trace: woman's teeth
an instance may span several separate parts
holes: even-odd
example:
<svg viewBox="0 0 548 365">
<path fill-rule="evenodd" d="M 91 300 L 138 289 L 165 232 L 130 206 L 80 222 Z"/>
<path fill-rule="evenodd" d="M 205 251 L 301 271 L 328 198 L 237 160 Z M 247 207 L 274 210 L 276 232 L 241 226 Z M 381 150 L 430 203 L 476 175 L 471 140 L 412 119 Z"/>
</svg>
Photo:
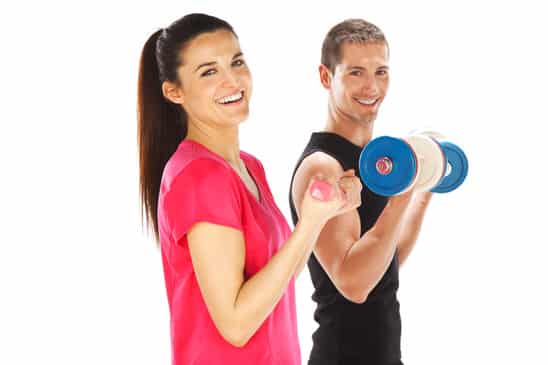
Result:
<svg viewBox="0 0 548 365">
<path fill-rule="evenodd" d="M 217 102 L 222 103 L 220 104 L 225 104 L 241 100 L 243 96 L 243 92 L 239 91 L 241 92 L 239 92 L 235 94 L 218 99 Z"/>
</svg>

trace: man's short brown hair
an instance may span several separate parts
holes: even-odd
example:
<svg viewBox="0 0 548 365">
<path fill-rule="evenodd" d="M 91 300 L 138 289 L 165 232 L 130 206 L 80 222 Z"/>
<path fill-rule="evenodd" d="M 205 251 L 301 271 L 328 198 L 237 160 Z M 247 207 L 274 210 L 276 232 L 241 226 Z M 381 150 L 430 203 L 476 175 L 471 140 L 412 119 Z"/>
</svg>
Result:
<svg viewBox="0 0 548 365">
<path fill-rule="evenodd" d="M 341 47 L 344 42 L 356 43 L 383 42 L 388 46 L 384 33 L 375 25 L 362 19 L 348 19 L 331 28 L 323 41 L 321 57 L 321 63 L 324 65 L 333 73 L 336 66 L 341 61 Z"/>
</svg>

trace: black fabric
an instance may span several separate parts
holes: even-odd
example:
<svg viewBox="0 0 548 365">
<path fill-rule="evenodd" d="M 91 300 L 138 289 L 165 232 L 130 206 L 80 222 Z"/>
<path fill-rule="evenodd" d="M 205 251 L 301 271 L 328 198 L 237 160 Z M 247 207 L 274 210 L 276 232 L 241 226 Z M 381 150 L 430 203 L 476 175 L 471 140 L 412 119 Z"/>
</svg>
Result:
<svg viewBox="0 0 548 365">
<path fill-rule="evenodd" d="M 307 264 L 315 290 L 311 298 L 318 304 L 313 317 L 320 326 L 313 334 L 313 346 L 308 365 L 402 365 L 400 344 L 401 334 L 401 321 L 398 302 L 396 294 L 399 284 L 397 254 L 392 260 L 385 274 L 363 304 L 356 304 L 344 298 L 338 291 L 313 254 Z M 296 171 L 304 159 L 311 154 L 318 151 L 324 152 L 339 161 L 344 170 L 354 169 L 359 177 L 359 156 L 362 148 L 336 134 L 327 132 L 313 133 L 294 170 L 291 185 Z M 389 200 L 372 192 L 364 185 L 362 192 L 362 205 L 357 209 L 360 217 L 362 235 L 373 226 Z M 293 223 L 297 224 L 298 219 L 290 190 L 289 201 Z"/>
</svg>

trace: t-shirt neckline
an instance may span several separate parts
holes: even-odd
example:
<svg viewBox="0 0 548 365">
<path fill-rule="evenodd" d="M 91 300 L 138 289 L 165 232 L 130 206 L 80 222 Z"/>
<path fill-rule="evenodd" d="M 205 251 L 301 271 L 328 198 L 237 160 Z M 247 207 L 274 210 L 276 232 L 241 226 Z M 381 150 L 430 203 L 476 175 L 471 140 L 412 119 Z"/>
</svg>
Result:
<svg viewBox="0 0 548 365">
<path fill-rule="evenodd" d="M 255 202 L 261 206 L 264 206 L 264 195 L 262 189 L 258 180 L 255 176 L 254 172 L 250 169 L 246 160 L 245 156 L 241 150 L 239 152 L 240 157 L 242 160 L 247 171 L 254 183 L 257 188 L 259 194 L 259 198 L 255 197 L 255 196 L 247 186 L 243 180 L 240 176 L 224 158 L 217 153 L 211 150 L 199 142 L 189 139 L 185 138 L 182 142 L 186 142 L 191 143 L 195 145 L 218 158 L 224 162 L 227 166 L 236 176 L 249 194 Z"/>
</svg>

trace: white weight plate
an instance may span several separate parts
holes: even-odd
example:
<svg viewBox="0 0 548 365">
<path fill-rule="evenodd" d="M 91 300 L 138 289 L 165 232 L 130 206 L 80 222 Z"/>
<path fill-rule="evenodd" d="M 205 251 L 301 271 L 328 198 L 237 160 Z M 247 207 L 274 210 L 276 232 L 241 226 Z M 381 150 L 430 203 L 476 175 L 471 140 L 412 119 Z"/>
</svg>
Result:
<svg viewBox="0 0 548 365">
<path fill-rule="evenodd" d="M 447 165 L 445 156 L 440 146 L 433 138 L 423 135 L 418 134 L 416 135 L 411 135 L 404 138 L 412 147 L 417 157 L 418 165 L 417 181 L 413 190 L 420 192 L 429 191 L 436 186 L 444 175 L 446 166 Z"/>
<path fill-rule="evenodd" d="M 419 179 L 420 171 L 420 164 L 417 153 L 416 152 L 413 147 L 405 138 L 400 139 L 405 142 L 410 148 L 414 155 L 414 158 L 416 162 L 416 166 L 415 173 L 414 177 L 412 181 L 404 190 L 397 194 L 400 195 L 406 193 L 414 188 L 417 183 Z"/>
<path fill-rule="evenodd" d="M 446 136 L 441 133 L 429 128 L 425 128 L 421 129 L 417 129 L 410 133 L 412 135 L 416 135 L 416 134 L 428 136 L 435 139 L 435 140 L 439 142 L 447 140 Z"/>
</svg>

